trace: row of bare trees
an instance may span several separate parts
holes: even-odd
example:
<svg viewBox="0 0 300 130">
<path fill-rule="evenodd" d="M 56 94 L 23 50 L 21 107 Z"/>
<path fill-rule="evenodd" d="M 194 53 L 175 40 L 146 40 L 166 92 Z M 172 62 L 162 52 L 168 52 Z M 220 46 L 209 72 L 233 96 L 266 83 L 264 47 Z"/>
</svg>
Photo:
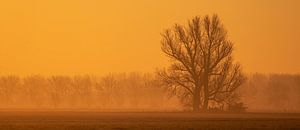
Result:
<svg viewBox="0 0 300 130">
<path fill-rule="evenodd" d="M 242 86 L 240 90 L 242 100 L 247 104 L 249 110 L 254 111 L 261 111 L 265 112 L 266 111 L 271 112 L 269 111 L 282 112 L 300 112 L 300 75 L 294 74 L 264 74 L 254 73 L 256 74 L 251 74 L 247 76 L 247 80 Z"/>
<path fill-rule="evenodd" d="M 76 76 L 72 77 L 66 76 L 55 76 L 47 77 L 35 75 L 26 77 L 10 76 L 0 76 L 0 108 L 85 108 L 110 109 L 130 109 L 173 110 L 180 110 L 192 107 L 185 104 L 193 103 L 181 93 L 176 92 L 160 83 L 159 78 L 151 74 L 144 74 L 136 73 L 124 74 L 110 74 L 102 77 L 88 76 Z M 247 81 L 243 83 L 241 87 L 235 91 L 235 94 L 225 103 L 232 104 L 240 100 L 247 105 L 249 111 L 266 111 L 289 112 L 299 112 L 300 102 L 300 75 L 280 74 L 272 74 L 268 75 L 260 74 L 252 74 L 247 76 Z M 238 103 L 234 106 L 228 105 L 232 108 L 223 109 L 228 110 L 239 111 L 243 105 Z M 210 103 L 210 109 L 219 110 L 225 107 L 219 104 Z M 177 98 L 170 99 L 169 95 L 179 94 Z"/>
<path fill-rule="evenodd" d="M 68 76 L 53 76 L 47 77 L 36 75 L 24 77 L 12 76 L 0 76 L 0 100 L 1 108 L 91 108 L 124 109 L 143 109 L 141 108 L 150 109 L 163 109 L 164 106 L 168 106 L 166 93 L 164 88 L 163 88 L 158 85 L 157 78 L 152 74 L 148 74 L 132 73 L 128 74 L 122 73 L 124 74 L 109 74 L 102 77 L 88 76 L 90 75 L 82 76 L 76 76 L 72 77 Z"/>
<path fill-rule="evenodd" d="M 177 24 L 173 27 L 164 31 L 162 34 L 162 50 L 166 56 L 167 56 L 171 59 L 172 63 L 170 67 L 160 72 L 160 76 L 162 77 L 165 84 L 176 95 L 187 105 L 192 107 L 195 112 L 201 110 L 206 111 L 217 106 L 231 107 L 233 105 L 239 105 L 238 99 L 238 95 L 236 92 L 237 88 L 245 81 L 245 77 L 241 71 L 241 68 L 239 64 L 233 62 L 232 54 L 233 50 L 233 43 L 228 38 L 227 32 L 217 15 L 213 15 L 212 17 L 206 16 L 202 18 L 196 17 L 189 21 L 187 25 L 181 25 Z"/>
</svg>

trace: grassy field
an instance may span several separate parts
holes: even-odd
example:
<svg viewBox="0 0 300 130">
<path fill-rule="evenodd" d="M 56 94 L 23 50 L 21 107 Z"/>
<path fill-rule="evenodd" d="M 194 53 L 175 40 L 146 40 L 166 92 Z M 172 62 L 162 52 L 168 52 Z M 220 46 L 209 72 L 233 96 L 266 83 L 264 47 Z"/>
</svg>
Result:
<svg viewBox="0 0 300 130">
<path fill-rule="evenodd" d="M 189 130 L 213 130 L 226 129 L 230 130 L 241 129 L 246 129 L 250 130 L 254 129 L 275 130 L 281 129 L 294 130 L 300 130 L 300 114 L 294 113 L 241 113 L 237 114 L 229 113 L 191 113 L 169 112 L 108 112 L 86 111 L 0 111 L 0 130 L 34 130 L 38 129 L 47 130 L 103 130 L 107 129 L 118 130 L 144 129 L 151 130 L 172 130 L 176 129 Z"/>
</svg>

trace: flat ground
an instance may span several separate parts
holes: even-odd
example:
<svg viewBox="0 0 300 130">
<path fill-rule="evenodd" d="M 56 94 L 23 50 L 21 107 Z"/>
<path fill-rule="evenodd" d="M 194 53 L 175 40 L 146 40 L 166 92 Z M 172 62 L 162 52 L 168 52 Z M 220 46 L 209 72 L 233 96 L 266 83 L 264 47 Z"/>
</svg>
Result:
<svg viewBox="0 0 300 130">
<path fill-rule="evenodd" d="M 221 113 L 214 114 L 210 113 L 190 113 L 168 112 L 108 112 L 86 111 L 0 111 L 0 130 L 33 130 L 37 129 L 50 130 L 93 130 L 112 129 L 116 130 L 139 129 L 164 130 L 169 129 L 169 130 L 180 129 L 195 130 L 199 129 L 204 130 L 208 129 L 212 130 L 225 129 L 231 130 L 238 129 L 265 129 L 263 130 L 272 129 L 277 129 L 300 130 L 300 113 L 241 113 L 237 114 Z"/>
</svg>

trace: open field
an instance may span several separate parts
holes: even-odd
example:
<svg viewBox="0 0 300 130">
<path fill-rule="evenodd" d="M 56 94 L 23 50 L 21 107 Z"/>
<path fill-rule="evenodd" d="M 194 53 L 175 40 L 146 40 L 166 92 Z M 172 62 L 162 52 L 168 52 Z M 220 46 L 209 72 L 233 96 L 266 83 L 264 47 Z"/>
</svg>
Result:
<svg viewBox="0 0 300 130">
<path fill-rule="evenodd" d="M 168 129 L 185 129 L 189 130 L 204 129 L 211 129 L 215 130 L 220 129 L 272 129 L 284 129 L 295 130 L 300 129 L 300 113 L 289 113 L 285 114 L 281 113 L 250 113 L 230 114 L 220 113 L 216 114 L 192 113 L 166 112 L 108 112 L 86 111 L 0 111 L 0 130 L 33 130 L 37 129 L 52 130 L 93 130 L 112 129 L 116 130 L 139 129 L 163 130 Z"/>
</svg>

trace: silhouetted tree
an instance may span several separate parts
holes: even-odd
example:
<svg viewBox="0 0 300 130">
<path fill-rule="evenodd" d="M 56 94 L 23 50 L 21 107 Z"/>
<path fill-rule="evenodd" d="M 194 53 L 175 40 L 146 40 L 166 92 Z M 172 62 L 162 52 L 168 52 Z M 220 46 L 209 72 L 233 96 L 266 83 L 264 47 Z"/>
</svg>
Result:
<svg viewBox="0 0 300 130">
<path fill-rule="evenodd" d="M 233 63 L 232 58 L 233 44 L 227 37 L 227 32 L 220 21 L 219 17 L 216 15 L 211 16 L 213 17 L 205 16 L 202 20 L 200 17 L 196 17 L 189 21 L 187 26 L 176 24 L 173 28 L 165 30 L 165 31 L 162 35 L 162 50 L 172 61 L 172 65 L 166 70 L 159 72 L 165 84 L 170 87 L 173 93 L 179 95 L 184 102 L 192 106 L 194 111 L 199 111 L 201 107 L 204 111 L 208 109 L 209 101 L 221 102 L 225 102 L 242 83 L 245 79 L 241 71 L 241 68 L 239 64 Z"/>
</svg>

